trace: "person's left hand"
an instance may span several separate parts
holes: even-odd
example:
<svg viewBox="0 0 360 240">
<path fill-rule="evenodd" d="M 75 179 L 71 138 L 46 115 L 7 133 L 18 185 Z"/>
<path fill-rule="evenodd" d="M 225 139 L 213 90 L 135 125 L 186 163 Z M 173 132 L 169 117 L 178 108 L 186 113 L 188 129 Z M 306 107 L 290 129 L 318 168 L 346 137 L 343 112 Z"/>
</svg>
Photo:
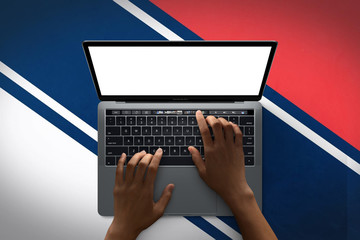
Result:
<svg viewBox="0 0 360 240">
<path fill-rule="evenodd" d="M 127 156 L 123 153 L 119 160 L 116 173 L 114 192 L 114 218 L 105 238 L 106 239 L 135 239 L 139 235 L 141 231 L 147 228 L 160 218 L 163 214 L 172 194 L 172 190 L 174 189 L 174 185 L 170 184 L 166 186 L 159 200 L 155 203 L 153 199 L 154 182 L 163 151 L 160 147 L 154 155 L 148 154 L 144 151 L 135 154 L 130 160 L 127 165 L 124 179 L 124 164 Z M 145 177 L 145 172 L 148 167 L 148 170 Z M 135 170 L 136 165 L 137 166 L 136 173 Z"/>
</svg>

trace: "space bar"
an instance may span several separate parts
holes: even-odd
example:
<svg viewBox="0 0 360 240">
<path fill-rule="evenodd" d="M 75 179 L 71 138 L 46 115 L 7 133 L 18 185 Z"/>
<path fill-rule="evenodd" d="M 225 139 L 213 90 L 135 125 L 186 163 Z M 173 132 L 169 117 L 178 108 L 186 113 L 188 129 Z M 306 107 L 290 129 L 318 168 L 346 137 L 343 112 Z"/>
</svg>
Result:
<svg viewBox="0 0 360 240">
<path fill-rule="evenodd" d="M 160 162 L 160 165 L 194 165 L 193 161 L 191 156 L 163 156 Z"/>
</svg>

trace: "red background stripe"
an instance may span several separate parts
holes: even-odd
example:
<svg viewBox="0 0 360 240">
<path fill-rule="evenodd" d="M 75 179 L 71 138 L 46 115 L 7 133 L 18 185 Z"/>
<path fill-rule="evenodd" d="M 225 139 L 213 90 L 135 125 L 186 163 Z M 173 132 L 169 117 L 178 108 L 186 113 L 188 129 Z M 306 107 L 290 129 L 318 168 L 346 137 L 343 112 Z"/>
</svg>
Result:
<svg viewBox="0 0 360 240">
<path fill-rule="evenodd" d="M 279 43 L 273 66 L 268 81 L 268 85 L 355 147 L 360 150 L 360 129 L 358 125 L 360 118 L 360 78 L 360 45 L 360 26 L 359 1 L 316 1 L 304 0 L 300 1 L 258 0 L 245 1 L 231 0 L 184 0 L 180 1 L 168 0 L 152 0 L 152 2 L 205 40 L 277 40 Z"/>
</svg>

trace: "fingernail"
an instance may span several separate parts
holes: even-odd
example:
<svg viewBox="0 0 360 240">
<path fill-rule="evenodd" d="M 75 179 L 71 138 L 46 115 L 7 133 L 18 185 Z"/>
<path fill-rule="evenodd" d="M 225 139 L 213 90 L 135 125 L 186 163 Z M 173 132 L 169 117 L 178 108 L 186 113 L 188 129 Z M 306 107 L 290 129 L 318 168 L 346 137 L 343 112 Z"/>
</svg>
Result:
<svg viewBox="0 0 360 240">
<path fill-rule="evenodd" d="M 197 110 L 197 112 L 201 112 L 201 110 Z"/>
<path fill-rule="evenodd" d="M 158 153 L 162 153 L 163 149 L 162 151 L 162 148 L 158 148 L 156 152 Z"/>
<path fill-rule="evenodd" d="M 147 151 L 143 150 L 139 153 L 145 153 Z"/>
<path fill-rule="evenodd" d="M 174 185 L 173 183 L 169 188 L 170 192 L 172 192 L 175 186 Z"/>
</svg>

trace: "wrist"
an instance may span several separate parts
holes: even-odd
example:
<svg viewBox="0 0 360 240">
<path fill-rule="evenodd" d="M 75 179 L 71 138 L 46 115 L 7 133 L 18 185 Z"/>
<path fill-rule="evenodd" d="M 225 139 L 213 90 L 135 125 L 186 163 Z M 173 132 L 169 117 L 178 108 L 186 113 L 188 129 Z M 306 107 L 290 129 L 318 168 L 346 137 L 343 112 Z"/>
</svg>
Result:
<svg viewBox="0 0 360 240">
<path fill-rule="evenodd" d="M 223 197 L 224 200 L 230 208 L 232 210 L 239 210 L 247 208 L 248 205 L 254 203 L 252 202 L 256 202 L 254 194 L 250 187 L 246 184 L 246 186 L 240 187 L 236 189 L 234 189 L 231 193 L 227 194 Z"/>
<path fill-rule="evenodd" d="M 141 233 L 138 233 L 120 224 L 113 221 L 108 230 L 105 240 L 119 240 L 117 239 L 126 240 L 133 240 L 137 238 L 137 236 Z"/>
</svg>

